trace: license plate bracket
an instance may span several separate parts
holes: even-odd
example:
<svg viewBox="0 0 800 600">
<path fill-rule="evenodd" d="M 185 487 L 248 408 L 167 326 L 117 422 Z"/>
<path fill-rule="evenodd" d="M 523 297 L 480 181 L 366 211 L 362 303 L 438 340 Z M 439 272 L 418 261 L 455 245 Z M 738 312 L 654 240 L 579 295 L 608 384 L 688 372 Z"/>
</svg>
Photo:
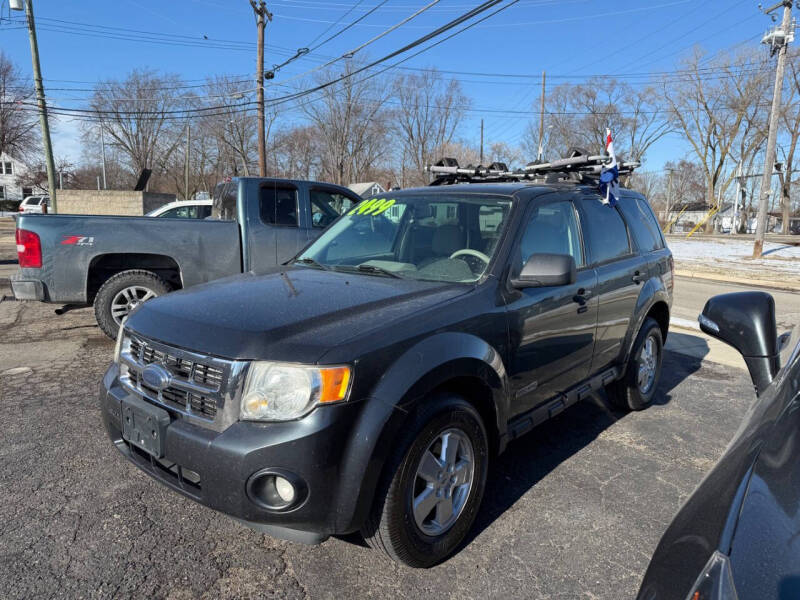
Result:
<svg viewBox="0 0 800 600">
<path fill-rule="evenodd" d="M 169 413 L 165 410 L 141 399 L 131 396 L 127 396 L 121 400 L 122 431 L 123 439 L 148 453 L 156 458 L 164 458 L 164 446 L 167 428 L 171 421 Z"/>
</svg>

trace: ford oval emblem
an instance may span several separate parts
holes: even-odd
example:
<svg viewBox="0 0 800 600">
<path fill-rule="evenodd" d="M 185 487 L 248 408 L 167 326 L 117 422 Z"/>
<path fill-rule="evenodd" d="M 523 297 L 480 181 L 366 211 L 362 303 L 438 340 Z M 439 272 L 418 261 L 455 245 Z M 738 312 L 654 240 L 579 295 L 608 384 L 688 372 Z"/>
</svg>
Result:
<svg viewBox="0 0 800 600">
<path fill-rule="evenodd" d="M 150 364 L 144 368 L 141 375 L 143 381 L 147 386 L 159 391 L 160 391 L 168 387 L 171 381 L 171 374 L 164 368 L 157 364 Z"/>
</svg>

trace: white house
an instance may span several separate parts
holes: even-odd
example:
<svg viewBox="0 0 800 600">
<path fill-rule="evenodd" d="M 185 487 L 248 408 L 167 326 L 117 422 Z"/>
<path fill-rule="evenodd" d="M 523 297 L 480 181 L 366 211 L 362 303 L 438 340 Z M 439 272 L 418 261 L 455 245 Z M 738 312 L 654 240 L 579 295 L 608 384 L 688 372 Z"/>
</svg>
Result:
<svg viewBox="0 0 800 600">
<path fill-rule="evenodd" d="M 372 181 L 374 182 L 366 182 L 352 183 L 347 186 L 348 188 L 357 194 L 365 198 L 371 197 L 385 192 L 386 190 L 380 183 Z"/>
<path fill-rule="evenodd" d="M 18 177 L 26 171 L 26 167 L 23 163 L 4 153 L 0 155 L 0 201 L 5 200 L 17 200 L 21 201 L 25 197 L 33 194 L 33 189 L 29 187 L 20 187 L 17 182 Z"/>
</svg>

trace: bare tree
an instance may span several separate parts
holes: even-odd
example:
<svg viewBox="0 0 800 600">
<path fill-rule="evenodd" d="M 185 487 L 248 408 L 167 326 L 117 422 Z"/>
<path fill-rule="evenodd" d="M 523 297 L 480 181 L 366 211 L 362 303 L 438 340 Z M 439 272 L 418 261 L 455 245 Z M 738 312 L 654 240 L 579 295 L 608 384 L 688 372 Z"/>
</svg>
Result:
<svg viewBox="0 0 800 600">
<path fill-rule="evenodd" d="M 144 69 L 132 71 L 124 81 L 109 80 L 98 84 L 89 105 L 96 113 L 97 126 L 86 127 L 83 141 L 95 143 L 99 130 L 97 125 L 104 128 L 107 143 L 115 144 L 125 156 L 132 174 L 137 174 L 144 169 L 154 169 L 162 171 L 173 153 L 180 145 L 184 124 L 175 119 L 174 111 L 184 108 L 192 99 L 180 95 L 181 80 L 177 75 L 163 74 Z"/>
<path fill-rule="evenodd" d="M 320 176 L 329 181 L 343 185 L 366 178 L 389 156 L 391 146 L 387 143 L 389 132 L 388 112 L 386 105 L 390 92 L 377 78 L 363 79 L 353 76 L 320 90 L 320 96 L 300 100 L 300 108 L 316 128 L 319 142 Z M 327 81 L 335 76 L 333 71 L 320 73 L 318 81 Z M 345 66 L 345 75 L 354 71 L 354 63 L 348 62 Z"/>
<path fill-rule="evenodd" d="M 555 87 L 547 94 L 545 113 L 545 147 L 549 156 L 565 156 L 573 148 L 580 148 L 592 154 L 602 153 L 605 149 L 606 129 L 610 128 L 614 136 L 617 155 L 640 161 L 651 146 L 669 132 L 670 124 L 663 114 L 660 99 L 651 87 L 635 89 L 627 83 L 605 78 L 591 78 L 584 84 L 563 84 Z M 539 120 L 529 124 L 522 143 L 528 155 L 535 157 L 538 151 Z M 536 99 L 534 106 L 538 107 L 540 100 Z"/>
<path fill-rule="evenodd" d="M 780 148 L 782 156 L 783 167 L 780 173 L 782 220 L 782 234 L 790 234 L 789 226 L 791 211 L 791 189 L 793 184 L 797 183 L 798 179 L 792 179 L 795 173 L 794 164 L 798 143 L 800 139 L 800 57 L 794 57 L 788 62 L 789 73 L 787 90 L 784 91 L 784 104 L 781 115 L 785 132 L 781 141 Z"/>
<path fill-rule="evenodd" d="M 755 118 L 755 111 L 763 97 L 765 69 L 754 70 L 750 64 L 753 59 L 752 54 L 741 54 L 735 57 L 723 56 L 710 63 L 700 66 L 704 56 L 698 50 L 682 63 L 687 74 L 678 81 L 670 81 L 663 84 L 664 96 L 668 104 L 673 125 L 686 137 L 703 172 L 706 183 L 705 203 L 710 207 L 715 206 L 735 176 L 735 171 L 729 163 L 736 148 L 735 144 L 744 140 L 744 147 L 739 151 L 743 155 L 752 152 L 760 142 L 757 135 L 741 136 Z M 721 76 L 709 77 L 700 68 L 715 67 Z M 756 134 L 758 129 L 751 127 L 747 133 Z"/>
<path fill-rule="evenodd" d="M 34 93 L 32 85 L 26 80 L 19 69 L 4 53 L 0 50 L 0 154 L 4 153 L 26 162 L 39 147 L 39 133 L 36 109 L 31 105 L 34 101 Z"/>
<path fill-rule="evenodd" d="M 299 126 L 278 132 L 275 136 L 275 142 L 271 152 L 276 162 L 276 175 L 287 177 L 301 177 L 305 179 L 311 179 L 317 173 L 320 168 L 318 157 L 319 153 L 319 141 L 314 128 L 309 126 Z"/>
<path fill-rule="evenodd" d="M 504 163 L 510 168 L 522 167 L 526 162 L 521 148 L 512 146 L 505 142 L 494 142 L 489 145 L 489 151 L 487 163 L 495 161 Z"/>
<path fill-rule="evenodd" d="M 441 158 L 441 149 L 453 140 L 470 104 L 469 98 L 463 93 L 460 83 L 456 80 L 445 81 L 436 70 L 429 70 L 421 73 L 397 77 L 392 88 L 399 107 L 396 113 L 396 129 L 402 144 L 404 161 L 408 163 L 408 169 L 405 169 L 405 179 L 412 185 L 422 184 L 427 181 L 425 166 Z"/>
</svg>

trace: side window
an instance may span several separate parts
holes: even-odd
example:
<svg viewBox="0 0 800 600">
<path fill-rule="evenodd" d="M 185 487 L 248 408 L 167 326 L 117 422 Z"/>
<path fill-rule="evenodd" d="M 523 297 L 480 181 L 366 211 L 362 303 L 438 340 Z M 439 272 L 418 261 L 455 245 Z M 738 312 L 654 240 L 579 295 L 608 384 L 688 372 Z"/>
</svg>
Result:
<svg viewBox="0 0 800 600">
<path fill-rule="evenodd" d="M 263 223 L 275 225 L 297 227 L 298 223 L 297 192 L 295 188 L 283 187 L 276 187 L 272 185 L 263 186 L 259 191 L 259 200 L 260 216 Z"/>
<path fill-rule="evenodd" d="M 310 196 L 312 219 L 312 226 L 316 228 L 325 228 L 337 218 L 357 203 L 349 197 L 339 193 L 320 189 L 311 189 Z"/>
<path fill-rule="evenodd" d="M 581 224 L 590 257 L 594 263 L 600 263 L 630 254 L 630 245 L 626 226 L 619 213 L 615 208 L 604 204 L 597 197 L 580 200 L 581 214 Z"/>
<path fill-rule="evenodd" d="M 12 164 L 11 162 L 5 162 L 5 174 L 8 175 L 13 175 Z"/>
<path fill-rule="evenodd" d="M 236 182 L 226 182 L 228 183 L 216 185 L 214 192 L 212 216 L 216 219 L 223 220 L 237 220 L 236 208 L 237 192 L 238 186 Z"/>
<path fill-rule="evenodd" d="M 650 211 L 649 207 L 641 205 L 637 199 L 628 197 L 621 197 L 618 204 L 623 215 L 636 241 L 639 248 L 644 252 L 650 252 L 661 248 L 661 238 L 659 230 L 653 227 L 653 224 L 648 215 Z"/>
<path fill-rule="evenodd" d="M 170 209 L 162 213 L 159 217 L 164 218 L 174 218 L 178 216 L 178 214 L 177 214 L 180 209 L 180 207 L 176 207 L 171 209 Z"/>
<path fill-rule="evenodd" d="M 575 213 L 571 201 L 559 201 L 535 206 L 521 237 L 513 258 L 514 262 L 512 269 L 514 275 L 518 274 L 531 255 L 541 253 L 564 254 L 574 256 L 576 266 L 580 267 L 584 264 L 583 255 Z"/>
<path fill-rule="evenodd" d="M 160 217 L 173 218 L 196 218 L 196 206 L 179 206 L 164 212 Z"/>
<path fill-rule="evenodd" d="M 22 190 L 22 194 L 23 198 L 30 196 L 33 192 L 33 188 L 29 187 L 23 187 Z"/>
<path fill-rule="evenodd" d="M 5 187 L 1 185 L 0 186 L 0 200 L 4 200 L 5 198 Z"/>
</svg>

